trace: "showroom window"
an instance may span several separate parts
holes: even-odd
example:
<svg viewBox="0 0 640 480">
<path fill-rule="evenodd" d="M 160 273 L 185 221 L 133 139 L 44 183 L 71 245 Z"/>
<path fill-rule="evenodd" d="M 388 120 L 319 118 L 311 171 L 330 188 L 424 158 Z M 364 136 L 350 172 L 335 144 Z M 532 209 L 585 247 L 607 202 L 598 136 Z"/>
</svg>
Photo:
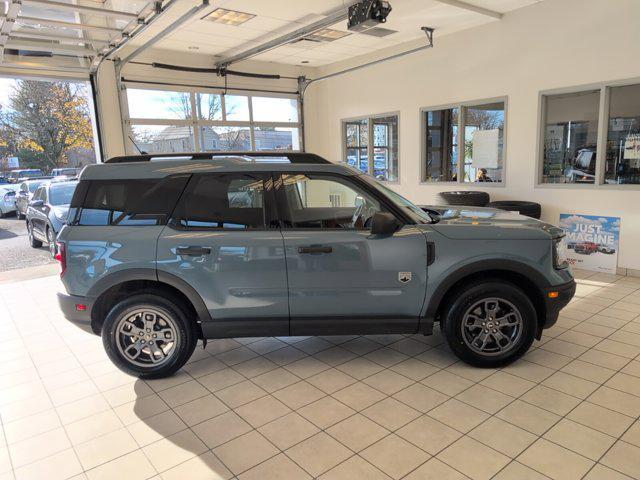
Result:
<svg viewBox="0 0 640 480">
<path fill-rule="evenodd" d="M 542 126 L 540 152 L 540 184 L 572 184 L 603 185 L 640 184 L 640 84 L 624 85 L 620 84 L 569 92 L 542 94 Z"/>
<path fill-rule="evenodd" d="M 129 153 L 174 153 L 194 151 L 296 151 L 301 150 L 301 139 L 297 97 L 289 95 L 259 94 L 222 93 L 194 90 L 165 90 L 145 88 L 128 88 L 126 92 L 130 141 Z"/>
<path fill-rule="evenodd" d="M 505 137 L 505 100 L 497 101 L 468 102 L 443 108 L 422 110 L 421 117 L 423 131 L 422 182 L 485 182 L 501 184 L 503 180 Z M 459 161 L 462 154 L 464 161 Z"/>
<path fill-rule="evenodd" d="M 398 180 L 398 115 L 378 115 L 359 119 L 343 120 L 343 154 L 345 162 L 380 180 L 394 182 Z"/>
</svg>

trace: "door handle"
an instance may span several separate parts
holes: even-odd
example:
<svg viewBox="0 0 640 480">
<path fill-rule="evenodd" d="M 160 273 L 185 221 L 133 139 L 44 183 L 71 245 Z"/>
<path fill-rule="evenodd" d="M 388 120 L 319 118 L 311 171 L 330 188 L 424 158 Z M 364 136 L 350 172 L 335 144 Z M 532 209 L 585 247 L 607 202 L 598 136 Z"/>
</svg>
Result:
<svg viewBox="0 0 640 480">
<path fill-rule="evenodd" d="M 211 253 L 211 248 L 207 247 L 197 246 L 188 246 L 186 247 L 177 247 L 176 250 L 177 254 L 185 256 L 200 256 L 207 255 Z"/>
<path fill-rule="evenodd" d="M 298 249 L 298 253 L 303 254 L 314 254 L 327 253 L 331 253 L 333 250 L 331 246 L 309 246 L 305 247 L 299 247 Z"/>
</svg>

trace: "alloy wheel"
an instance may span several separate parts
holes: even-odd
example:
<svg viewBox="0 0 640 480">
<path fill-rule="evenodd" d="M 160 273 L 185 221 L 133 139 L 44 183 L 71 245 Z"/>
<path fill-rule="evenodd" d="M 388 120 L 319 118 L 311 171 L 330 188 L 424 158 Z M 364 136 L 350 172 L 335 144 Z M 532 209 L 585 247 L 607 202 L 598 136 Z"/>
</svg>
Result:
<svg viewBox="0 0 640 480">
<path fill-rule="evenodd" d="M 483 356 L 492 356 L 505 354 L 515 347 L 522 336 L 523 322 L 521 313 L 513 303 L 501 298 L 486 298 L 476 302 L 465 312 L 461 326 L 462 339 L 470 349 Z"/>
<path fill-rule="evenodd" d="M 50 228 L 48 228 L 47 231 L 47 238 L 49 251 L 51 255 L 54 259 L 57 252 L 57 251 L 55 239 L 55 236 Z"/>
<path fill-rule="evenodd" d="M 126 314 L 118 322 L 116 328 L 116 344 L 121 355 L 132 364 L 143 367 L 159 366 L 167 362 L 173 355 L 176 350 L 179 342 L 177 325 L 174 319 L 164 311 L 151 307 L 145 307 Z"/>
</svg>

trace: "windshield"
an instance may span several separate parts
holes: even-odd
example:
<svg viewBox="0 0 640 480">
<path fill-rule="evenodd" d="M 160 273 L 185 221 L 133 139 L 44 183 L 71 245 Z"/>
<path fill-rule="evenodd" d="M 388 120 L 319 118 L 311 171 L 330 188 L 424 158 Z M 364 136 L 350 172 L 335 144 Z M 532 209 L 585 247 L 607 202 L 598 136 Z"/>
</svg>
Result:
<svg viewBox="0 0 640 480">
<path fill-rule="evenodd" d="M 358 176 L 378 189 L 383 191 L 390 200 L 405 211 L 408 210 L 412 217 L 419 223 L 433 223 L 436 221 L 426 212 L 399 194 L 367 175 Z"/>
<path fill-rule="evenodd" d="M 66 205 L 70 204 L 76 185 L 76 183 L 70 183 L 64 184 L 52 185 L 49 190 L 50 203 L 53 205 Z"/>
<path fill-rule="evenodd" d="M 26 170 L 19 173 L 20 178 L 21 177 L 31 177 L 42 176 L 43 172 L 40 170 Z"/>
<path fill-rule="evenodd" d="M 26 185 L 28 185 L 28 189 L 30 193 L 32 193 L 45 181 L 41 181 L 37 182 L 30 182 Z"/>
</svg>

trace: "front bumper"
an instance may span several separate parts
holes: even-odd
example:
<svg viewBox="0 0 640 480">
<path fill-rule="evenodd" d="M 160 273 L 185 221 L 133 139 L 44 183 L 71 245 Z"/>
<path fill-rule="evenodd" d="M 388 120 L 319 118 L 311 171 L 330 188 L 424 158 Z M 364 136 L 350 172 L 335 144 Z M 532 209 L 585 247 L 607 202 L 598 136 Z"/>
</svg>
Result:
<svg viewBox="0 0 640 480">
<path fill-rule="evenodd" d="M 59 306 L 65 318 L 78 327 L 87 332 L 91 333 L 95 333 L 92 328 L 91 321 L 91 311 L 93 306 L 94 300 L 86 297 L 70 295 L 63 292 L 58 292 L 57 295 Z M 78 310 L 78 305 L 86 305 L 86 310 Z"/>
<path fill-rule="evenodd" d="M 564 284 L 543 289 L 546 316 L 542 328 L 545 329 L 552 327 L 557 321 L 560 310 L 566 306 L 574 296 L 576 289 L 576 282 L 572 280 Z"/>
</svg>

